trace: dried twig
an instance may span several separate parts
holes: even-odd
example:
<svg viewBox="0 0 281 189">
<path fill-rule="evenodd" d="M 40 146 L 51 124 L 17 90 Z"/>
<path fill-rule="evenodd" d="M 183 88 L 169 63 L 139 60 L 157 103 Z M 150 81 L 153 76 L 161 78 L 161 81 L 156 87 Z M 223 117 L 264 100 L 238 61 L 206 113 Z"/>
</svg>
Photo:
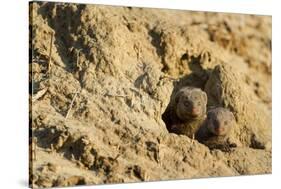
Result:
<svg viewBox="0 0 281 189">
<path fill-rule="evenodd" d="M 48 68 L 48 72 L 50 75 L 51 67 L 51 60 L 52 52 L 52 48 L 53 44 L 52 46 L 53 42 L 53 34 L 55 33 L 51 32 L 51 38 L 49 50 L 50 50 L 49 53 Z"/>
<path fill-rule="evenodd" d="M 193 145 L 195 140 L 195 135 L 193 134 L 192 136 L 191 145 Z"/>
<path fill-rule="evenodd" d="M 37 94 L 33 95 L 32 98 L 32 102 L 34 102 L 40 98 L 45 95 L 45 94 L 48 90 L 48 88 L 45 88 L 37 92 Z"/>
<path fill-rule="evenodd" d="M 121 156 L 119 152 L 114 159 L 113 157 L 114 162 L 115 161 Z"/>
<path fill-rule="evenodd" d="M 136 95 L 142 96 L 141 92 L 138 90 L 132 87 L 129 88 L 129 89 L 136 93 L 138 94 Z"/>
<path fill-rule="evenodd" d="M 168 79 L 173 81 L 177 81 L 178 79 L 172 77 L 167 75 L 163 75 L 162 77 L 161 75 L 161 79 Z"/>
<path fill-rule="evenodd" d="M 82 49 L 78 49 L 80 50 L 77 50 L 77 56 L 76 67 L 80 68 L 79 64 L 80 52 Z"/>
<path fill-rule="evenodd" d="M 69 115 L 71 110 L 76 97 L 78 96 L 76 95 L 80 92 L 79 91 L 78 89 L 74 96 L 72 100 L 69 108 L 65 117 L 65 121 L 66 121 Z"/>
<path fill-rule="evenodd" d="M 36 148 L 37 138 L 32 137 L 32 143 L 31 147 L 32 149 L 31 148 L 32 152 L 32 160 L 36 161 L 37 159 L 36 152 Z"/>
<path fill-rule="evenodd" d="M 118 97 L 127 98 L 129 96 L 125 95 L 119 95 L 107 93 L 106 92 L 105 96 L 114 97 Z"/>
</svg>

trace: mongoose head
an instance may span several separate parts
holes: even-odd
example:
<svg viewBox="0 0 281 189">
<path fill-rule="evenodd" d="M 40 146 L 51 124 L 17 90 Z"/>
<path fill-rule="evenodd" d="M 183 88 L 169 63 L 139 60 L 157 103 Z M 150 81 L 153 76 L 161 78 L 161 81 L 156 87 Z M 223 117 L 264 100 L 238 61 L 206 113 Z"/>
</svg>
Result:
<svg viewBox="0 0 281 189">
<path fill-rule="evenodd" d="M 184 121 L 192 119 L 197 119 L 201 118 L 206 114 L 207 96 L 205 92 L 198 88 L 189 87 L 185 87 L 181 89 L 180 89 L 176 95 L 175 97 L 176 107 L 176 113 L 179 119 L 183 120 Z"/>
<path fill-rule="evenodd" d="M 220 108 L 215 108 L 208 111 L 207 116 L 207 127 L 209 131 L 213 134 L 218 136 L 222 136 L 226 135 L 230 132 L 231 128 L 235 126 L 236 123 L 235 118 L 232 112 L 231 112 L 227 109 L 219 107 Z"/>
</svg>

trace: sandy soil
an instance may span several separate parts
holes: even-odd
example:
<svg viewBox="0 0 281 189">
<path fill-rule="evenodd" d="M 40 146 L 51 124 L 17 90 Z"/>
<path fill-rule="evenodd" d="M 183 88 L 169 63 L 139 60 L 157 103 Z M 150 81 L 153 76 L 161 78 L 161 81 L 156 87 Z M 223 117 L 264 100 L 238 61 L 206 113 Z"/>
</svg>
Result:
<svg viewBox="0 0 281 189">
<path fill-rule="evenodd" d="M 148 181 L 221 176 L 227 176 L 271 173 L 271 48 L 271 16 L 262 16 L 168 10 L 53 3 L 31 3 L 30 8 L 30 103 L 30 154 L 31 164 L 30 169 L 31 187 L 70 186 L 74 185 Z M 239 145 L 226 153 L 217 149 L 211 150 L 206 146 L 183 135 L 177 135 L 168 132 L 162 117 L 175 91 L 187 85 L 199 87 L 208 93 L 208 106 L 222 106 L 228 108 L 234 113 L 237 123 L 232 135 Z M 51 57 L 49 65 L 49 55 L 52 48 Z"/>
</svg>

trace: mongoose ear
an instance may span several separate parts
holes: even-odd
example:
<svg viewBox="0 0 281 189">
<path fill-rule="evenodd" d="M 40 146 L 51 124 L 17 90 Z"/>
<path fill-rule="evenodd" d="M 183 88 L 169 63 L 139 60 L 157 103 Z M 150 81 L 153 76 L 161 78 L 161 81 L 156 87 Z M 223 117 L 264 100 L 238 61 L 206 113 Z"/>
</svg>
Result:
<svg viewBox="0 0 281 189">
<path fill-rule="evenodd" d="M 181 96 L 183 92 L 182 91 L 178 91 L 176 94 L 175 99 L 176 105 L 179 101 L 180 97 Z"/>
<path fill-rule="evenodd" d="M 208 111 L 207 114 L 207 119 L 210 120 L 212 116 L 212 111 Z"/>
<path fill-rule="evenodd" d="M 208 100 L 207 95 L 204 91 L 203 93 L 203 99 L 205 103 L 206 105 L 207 103 L 207 98 Z"/>
<path fill-rule="evenodd" d="M 236 119 L 233 113 L 231 112 L 230 111 L 230 115 L 232 119 L 236 122 Z"/>
</svg>

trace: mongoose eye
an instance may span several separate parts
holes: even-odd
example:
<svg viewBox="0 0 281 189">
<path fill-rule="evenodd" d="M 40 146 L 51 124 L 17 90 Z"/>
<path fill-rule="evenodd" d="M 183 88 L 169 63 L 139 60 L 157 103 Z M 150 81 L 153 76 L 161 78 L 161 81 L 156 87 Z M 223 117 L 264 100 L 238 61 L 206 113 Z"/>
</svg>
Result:
<svg viewBox="0 0 281 189">
<path fill-rule="evenodd" d="M 220 124 L 218 120 L 213 120 L 213 123 L 216 128 L 218 128 Z"/>
<path fill-rule="evenodd" d="M 227 125 L 228 123 L 228 121 L 224 121 L 224 125 Z"/>
<path fill-rule="evenodd" d="M 188 107 L 190 106 L 190 102 L 188 101 L 184 101 L 183 105 L 184 104 L 187 108 Z"/>
<path fill-rule="evenodd" d="M 196 104 L 199 106 L 201 106 L 201 102 L 200 101 Z"/>
</svg>

